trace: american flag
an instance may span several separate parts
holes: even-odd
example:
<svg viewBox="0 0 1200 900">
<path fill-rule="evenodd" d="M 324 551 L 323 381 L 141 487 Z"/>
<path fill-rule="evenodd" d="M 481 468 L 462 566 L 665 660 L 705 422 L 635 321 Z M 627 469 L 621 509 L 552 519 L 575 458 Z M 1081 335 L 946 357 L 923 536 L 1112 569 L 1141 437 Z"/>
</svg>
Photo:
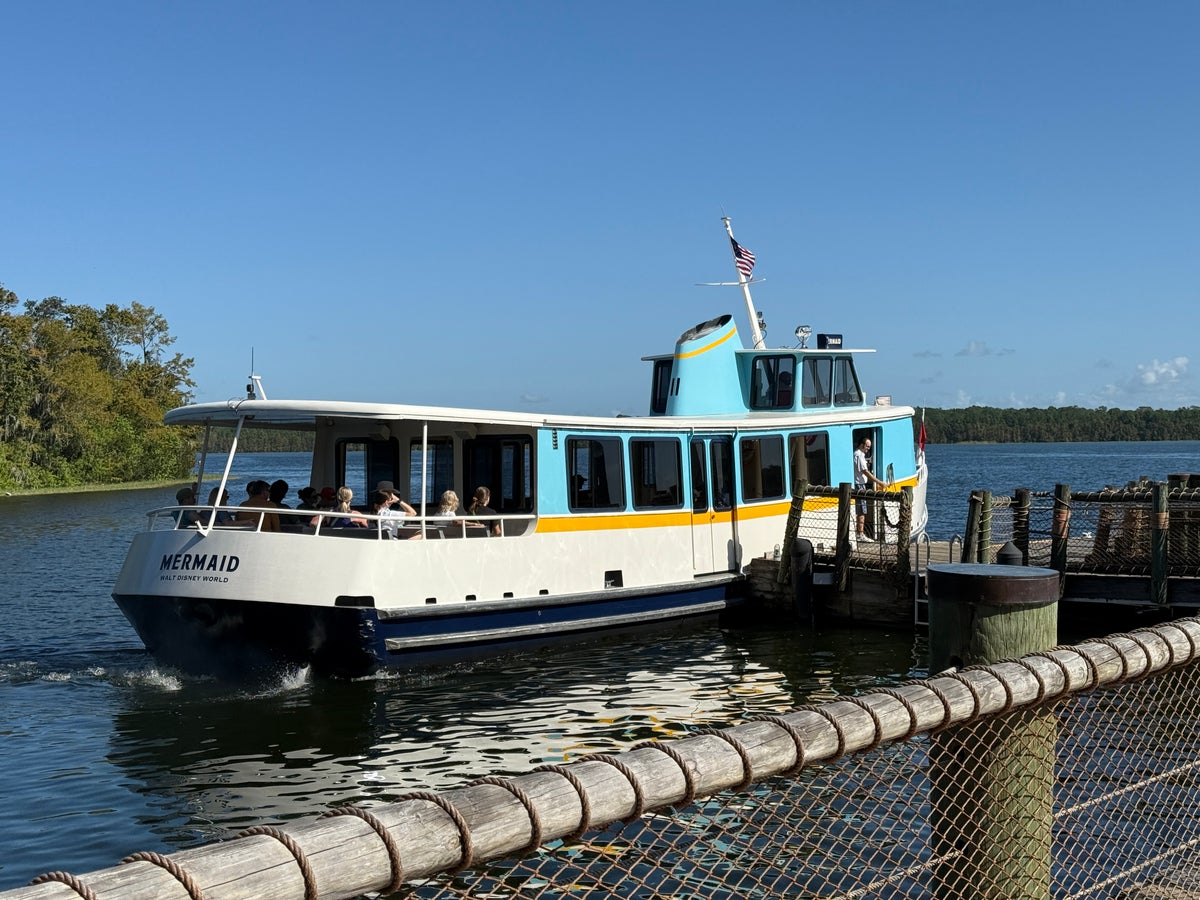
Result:
<svg viewBox="0 0 1200 900">
<path fill-rule="evenodd" d="M 744 277 L 749 278 L 755 264 L 755 255 L 748 249 L 738 244 L 736 240 L 731 237 L 731 241 L 737 269 Z"/>
</svg>

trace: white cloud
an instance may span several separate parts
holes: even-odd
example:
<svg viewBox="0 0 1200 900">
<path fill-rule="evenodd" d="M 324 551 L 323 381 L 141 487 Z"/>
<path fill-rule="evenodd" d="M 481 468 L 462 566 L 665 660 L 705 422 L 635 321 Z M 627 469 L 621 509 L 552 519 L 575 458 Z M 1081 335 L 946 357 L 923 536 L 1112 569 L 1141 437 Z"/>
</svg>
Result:
<svg viewBox="0 0 1200 900">
<path fill-rule="evenodd" d="M 956 356 L 979 357 L 989 356 L 992 352 L 988 347 L 986 343 L 982 341 L 970 340 L 964 348 L 956 353 Z"/>
<path fill-rule="evenodd" d="M 1153 390 L 1174 384 L 1186 377 L 1188 365 L 1188 358 L 1184 356 L 1179 356 L 1163 363 L 1156 359 L 1147 364 L 1139 364 L 1137 368 L 1138 372 L 1131 384 L 1134 389 L 1138 386 L 1146 390 Z"/>
</svg>

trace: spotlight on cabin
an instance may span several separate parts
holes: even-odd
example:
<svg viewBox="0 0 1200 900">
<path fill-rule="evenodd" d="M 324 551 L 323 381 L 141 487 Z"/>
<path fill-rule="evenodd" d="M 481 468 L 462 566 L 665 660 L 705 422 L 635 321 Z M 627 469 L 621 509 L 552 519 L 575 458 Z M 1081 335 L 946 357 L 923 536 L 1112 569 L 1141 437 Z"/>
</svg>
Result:
<svg viewBox="0 0 1200 900">
<path fill-rule="evenodd" d="M 795 335 L 799 343 L 799 349 L 805 349 L 807 341 L 811 334 L 811 327 L 807 325 L 799 325 L 795 330 Z"/>
</svg>

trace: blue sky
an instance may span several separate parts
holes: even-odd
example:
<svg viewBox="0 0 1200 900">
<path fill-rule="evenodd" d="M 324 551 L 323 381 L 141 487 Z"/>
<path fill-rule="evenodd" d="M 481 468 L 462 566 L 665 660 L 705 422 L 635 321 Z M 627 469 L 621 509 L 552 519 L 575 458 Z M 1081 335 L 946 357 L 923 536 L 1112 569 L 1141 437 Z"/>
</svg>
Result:
<svg viewBox="0 0 1200 900">
<path fill-rule="evenodd" d="M 271 397 L 355 399 L 602 414 L 645 412 L 651 368 L 640 357 L 670 351 L 678 334 L 700 321 L 731 311 L 748 336 L 739 291 L 695 285 L 735 277 L 720 215 L 757 257 L 755 300 L 766 317 L 768 346 L 793 346 L 796 325 L 845 334 L 846 346 L 878 349 L 859 366 L 866 391 L 912 405 L 1175 407 L 1200 403 L 1194 356 L 1200 288 L 1200 5 L 1190 2 L 792 2 L 264 3 L 58 2 L 6 4 L 0 12 L 5 86 L 0 93 L 0 283 L 25 300 L 55 295 L 90 306 L 137 301 L 162 312 L 193 366 L 197 400 L 220 400 L 242 392 L 252 357 Z"/>
</svg>

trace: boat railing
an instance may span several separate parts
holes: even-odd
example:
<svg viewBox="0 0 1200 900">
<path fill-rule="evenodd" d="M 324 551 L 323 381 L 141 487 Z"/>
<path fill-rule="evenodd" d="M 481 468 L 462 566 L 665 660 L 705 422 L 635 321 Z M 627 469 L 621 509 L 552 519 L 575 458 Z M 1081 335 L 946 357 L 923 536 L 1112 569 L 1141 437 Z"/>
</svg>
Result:
<svg viewBox="0 0 1200 900">
<path fill-rule="evenodd" d="M 148 512 L 149 530 L 210 530 L 263 531 L 269 515 L 278 520 L 280 532 L 311 535 L 366 537 L 380 539 L 460 538 L 494 536 L 494 524 L 500 524 L 500 536 L 511 537 L 526 534 L 528 522 L 536 521 L 536 514 L 501 514 L 489 516 L 451 517 L 428 514 L 424 516 L 380 516 L 356 511 L 350 514 L 332 510 L 300 510 L 230 506 L 164 506 Z M 351 517 L 356 524 L 348 526 L 332 524 Z"/>
</svg>

